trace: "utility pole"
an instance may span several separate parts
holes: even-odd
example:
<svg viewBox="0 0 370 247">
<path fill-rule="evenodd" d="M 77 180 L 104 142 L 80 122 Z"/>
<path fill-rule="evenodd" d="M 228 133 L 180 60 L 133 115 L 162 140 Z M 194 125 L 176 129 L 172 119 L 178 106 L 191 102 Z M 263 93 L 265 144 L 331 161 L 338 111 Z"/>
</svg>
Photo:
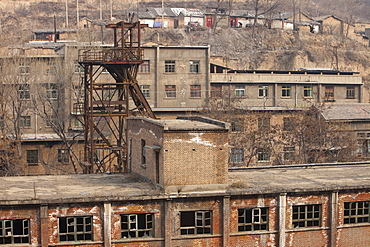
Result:
<svg viewBox="0 0 370 247">
<path fill-rule="evenodd" d="M 102 0 L 99 1 L 100 13 L 100 20 L 102 20 Z"/>
<path fill-rule="evenodd" d="M 79 27 L 79 20 L 80 22 L 79 15 L 79 0 L 75 0 L 77 1 L 76 4 L 77 18 L 77 27 Z"/>
<path fill-rule="evenodd" d="M 68 0 L 66 0 L 65 3 L 66 18 L 66 28 L 70 27 L 69 26 L 68 15 Z"/>
<path fill-rule="evenodd" d="M 112 22 L 113 18 L 113 0 L 110 0 L 110 19 Z"/>
</svg>

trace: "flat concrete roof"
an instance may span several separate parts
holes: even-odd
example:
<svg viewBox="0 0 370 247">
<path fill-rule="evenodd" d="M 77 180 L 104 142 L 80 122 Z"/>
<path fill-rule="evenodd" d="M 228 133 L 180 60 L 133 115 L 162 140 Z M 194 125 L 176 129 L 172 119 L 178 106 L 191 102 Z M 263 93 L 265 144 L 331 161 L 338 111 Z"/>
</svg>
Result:
<svg viewBox="0 0 370 247">
<path fill-rule="evenodd" d="M 223 188 L 211 185 L 191 186 L 181 186 L 181 192 L 167 193 L 135 174 L 88 174 L 45 176 L 34 176 L 0 177 L 0 205 L 11 205 L 52 203 L 74 203 L 93 202 L 158 199 L 213 196 L 236 195 L 252 195 L 303 192 L 313 192 L 359 189 L 364 190 L 370 190 L 370 178 L 369 173 L 370 165 L 354 165 L 326 166 L 311 167 L 256 169 L 229 172 L 229 185 Z"/>
</svg>

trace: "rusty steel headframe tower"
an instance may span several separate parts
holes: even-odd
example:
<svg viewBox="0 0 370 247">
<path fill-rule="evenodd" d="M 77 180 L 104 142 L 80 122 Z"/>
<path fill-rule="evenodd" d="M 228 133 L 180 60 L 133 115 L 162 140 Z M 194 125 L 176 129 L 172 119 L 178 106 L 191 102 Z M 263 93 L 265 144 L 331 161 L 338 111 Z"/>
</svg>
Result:
<svg viewBox="0 0 370 247">
<path fill-rule="evenodd" d="M 123 21 L 114 24 L 110 24 L 105 27 L 112 28 L 114 32 L 114 46 L 109 48 L 104 48 L 84 50 L 79 50 L 79 63 L 84 69 L 84 111 L 83 115 L 84 119 L 85 141 L 84 157 L 86 168 L 86 173 L 128 172 L 127 151 L 127 141 L 126 118 L 136 112 L 143 116 L 155 118 L 155 116 L 141 91 L 136 79 L 139 66 L 143 61 L 143 50 L 140 45 L 140 32 L 141 26 L 139 22 L 127 23 Z M 114 80 L 104 80 L 100 74 L 107 72 L 112 76 Z M 130 108 L 130 101 L 134 103 Z"/>
</svg>

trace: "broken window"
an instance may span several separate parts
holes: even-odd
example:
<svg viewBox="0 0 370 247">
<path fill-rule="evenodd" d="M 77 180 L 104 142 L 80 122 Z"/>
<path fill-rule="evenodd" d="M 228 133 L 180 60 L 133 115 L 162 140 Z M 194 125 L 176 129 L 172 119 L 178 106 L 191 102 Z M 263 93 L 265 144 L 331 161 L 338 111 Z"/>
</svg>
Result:
<svg viewBox="0 0 370 247">
<path fill-rule="evenodd" d="M 20 101 L 21 100 L 29 100 L 30 98 L 30 85 L 28 84 L 20 84 L 18 87 L 18 91 Z"/>
<path fill-rule="evenodd" d="M 291 96 L 291 86 L 282 86 L 282 89 L 281 94 L 282 92 L 282 97 L 286 98 L 290 98 Z"/>
<path fill-rule="evenodd" d="M 313 97 L 313 90 L 312 86 L 304 86 L 304 97 L 308 97 L 309 98 Z"/>
<path fill-rule="evenodd" d="M 26 153 L 26 158 L 28 165 L 37 165 L 38 163 L 38 150 L 27 150 Z"/>
<path fill-rule="evenodd" d="M 268 86 L 259 86 L 258 93 L 258 97 L 260 98 L 264 98 L 268 97 Z"/>
<path fill-rule="evenodd" d="M 74 217 L 60 217 L 59 220 L 59 240 L 60 242 L 67 241 L 80 241 L 93 240 L 93 231 L 92 216 L 78 216 Z"/>
<path fill-rule="evenodd" d="M 293 211 L 292 218 L 293 228 L 299 228 L 316 227 L 320 227 L 321 225 L 321 204 L 317 204 L 315 205 L 307 205 L 293 206 Z"/>
<path fill-rule="evenodd" d="M 165 92 L 166 98 L 176 98 L 176 85 L 165 85 Z"/>
<path fill-rule="evenodd" d="M 190 63 L 190 73 L 199 73 L 199 64 L 200 64 L 199 60 L 191 60 Z"/>
<path fill-rule="evenodd" d="M 132 238 L 153 237 L 154 230 L 153 229 L 153 222 L 154 214 L 150 213 L 144 213 L 142 214 L 129 214 L 121 215 L 121 238 Z"/>
<path fill-rule="evenodd" d="M 173 60 L 166 60 L 165 63 L 165 72 L 168 73 L 174 73 L 175 71 L 175 61 Z"/>
<path fill-rule="evenodd" d="M 29 219 L 6 219 L 4 220 L 0 220 L 0 244 L 3 245 L 9 244 L 9 245 L 13 244 L 30 243 Z"/>
<path fill-rule="evenodd" d="M 231 151 L 231 162 L 234 163 L 243 163 L 244 161 L 244 150 L 239 148 L 232 148 Z"/>
<path fill-rule="evenodd" d="M 346 94 L 346 98 L 349 99 L 355 99 L 355 87 L 351 86 L 352 87 L 347 87 Z"/>
<path fill-rule="evenodd" d="M 193 98 L 200 98 L 201 96 L 201 85 L 190 85 L 190 97 Z"/>
<path fill-rule="evenodd" d="M 236 85 L 235 88 L 235 96 L 238 97 L 245 97 L 246 93 L 245 92 L 245 86 L 243 85 Z"/>
<path fill-rule="evenodd" d="M 139 71 L 137 72 L 142 73 L 150 73 L 150 61 L 148 60 L 144 60 L 142 64 L 140 64 L 139 69 Z"/>
<path fill-rule="evenodd" d="M 211 221 L 212 212 L 210 211 L 187 211 L 185 212 L 180 212 L 180 227 L 181 235 L 206 234 L 211 234 L 212 232 Z"/>
<path fill-rule="evenodd" d="M 256 208 L 238 209 L 238 231 L 267 231 L 268 229 L 268 210 L 267 206 L 262 208 Z"/>
<path fill-rule="evenodd" d="M 68 163 L 69 161 L 69 154 L 68 149 L 58 149 L 58 162 L 61 163 Z"/>
<path fill-rule="evenodd" d="M 370 208 L 370 201 L 358 201 L 356 202 L 344 202 L 344 224 L 353 224 L 366 223 L 370 222 L 369 220 L 370 216 L 369 212 Z"/>
</svg>

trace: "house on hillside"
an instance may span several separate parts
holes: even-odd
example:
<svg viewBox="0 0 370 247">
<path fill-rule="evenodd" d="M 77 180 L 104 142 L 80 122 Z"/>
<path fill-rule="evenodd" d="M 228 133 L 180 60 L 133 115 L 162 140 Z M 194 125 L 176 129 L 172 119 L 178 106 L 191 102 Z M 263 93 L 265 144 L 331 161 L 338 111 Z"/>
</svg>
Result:
<svg viewBox="0 0 370 247">
<path fill-rule="evenodd" d="M 170 28 L 177 28 L 179 20 L 178 22 L 177 15 L 170 9 L 172 8 L 148 8 L 147 11 L 138 13 L 139 19 L 141 23 L 146 24 L 150 27 L 159 28 L 157 27 Z"/>
<path fill-rule="evenodd" d="M 230 14 L 230 27 L 246 27 L 253 26 L 255 17 L 253 13 L 251 11 L 245 10 L 232 10 Z M 264 16 L 263 15 L 259 15 L 257 18 L 257 22 L 256 25 L 263 26 L 267 25 L 266 24 L 266 20 Z"/>
<path fill-rule="evenodd" d="M 78 25 L 79 28 L 82 29 L 86 29 L 91 28 L 97 30 L 101 29 L 102 27 L 106 28 L 105 27 L 107 24 L 107 22 L 99 20 L 93 20 L 86 17 L 85 17 L 81 19 Z"/>
<path fill-rule="evenodd" d="M 177 27 L 175 24 L 175 28 L 189 26 L 190 27 L 201 27 L 205 26 L 205 24 L 204 11 L 200 9 L 188 8 L 171 8 L 172 12 L 174 12 L 177 17 L 178 23 Z"/>
<path fill-rule="evenodd" d="M 291 30 L 298 29 L 301 31 L 314 33 L 318 33 L 320 24 L 312 18 L 309 16 L 301 12 L 295 14 L 288 12 L 286 13 L 280 13 L 274 17 L 269 21 L 269 27 L 272 28 L 276 28 L 286 30 Z"/>
<path fill-rule="evenodd" d="M 347 23 L 341 19 L 333 15 L 328 15 L 326 16 L 316 17 L 315 20 L 320 23 L 320 33 L 327 34 L 334 34 L 342 36 L 352 37 L 354 34 L 355 26 L 351 24 Z"/>
</svg>

